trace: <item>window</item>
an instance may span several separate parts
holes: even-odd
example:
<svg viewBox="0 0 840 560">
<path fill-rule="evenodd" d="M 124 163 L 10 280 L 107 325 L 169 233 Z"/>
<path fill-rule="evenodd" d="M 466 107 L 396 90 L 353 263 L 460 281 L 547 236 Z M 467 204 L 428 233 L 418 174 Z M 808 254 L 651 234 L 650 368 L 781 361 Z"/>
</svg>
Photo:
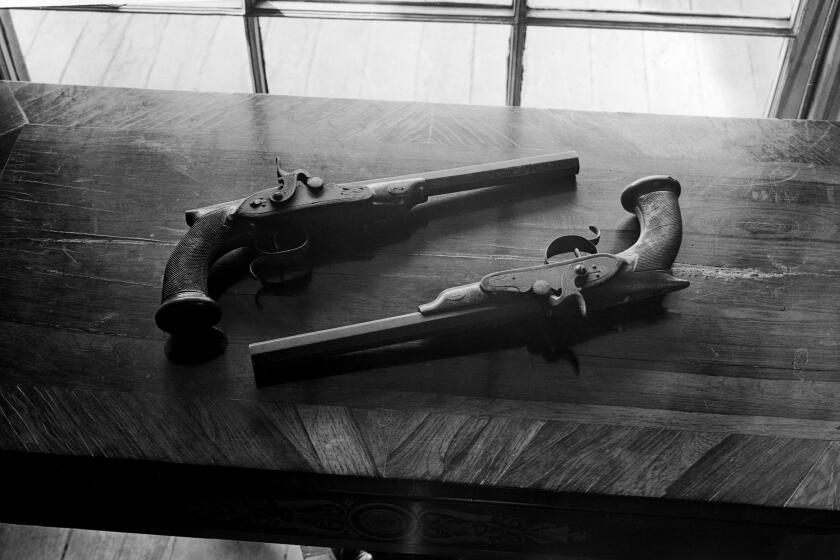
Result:
<svg viewBox="0 0 840 560">
<path fill-rule="evenodd" d="M 54 82 L 157 88 L 428 101 L 730 116 L 809 116 L 826 53 L 837 53 L 830 45 L 840 0 L 456 0 L 282 0 L 150 1 L 109 5 L 46 1 L 17 2 L 30 7 L 51 6 L 51 10 L 13 9 L 2 17 L 4 76 Z"/>
</svg>

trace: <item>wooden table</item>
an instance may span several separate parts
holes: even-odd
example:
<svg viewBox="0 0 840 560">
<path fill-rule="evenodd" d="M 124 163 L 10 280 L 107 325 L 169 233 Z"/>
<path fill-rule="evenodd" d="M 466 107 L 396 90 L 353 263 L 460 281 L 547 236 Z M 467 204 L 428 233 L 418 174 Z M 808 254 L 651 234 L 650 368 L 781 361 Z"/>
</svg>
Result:
<svg viewBox="0 0 840 560">
<path fill-rule="evenodd" d="M 0 521 L 362 547 L 382 551 L 483 556 L 504 554 L 609 557 L 746 557 L 838 551 L 840 519 L 840 252 L 840 129 L 836 123 L 675 117 L 245 95 L 197 94 L 0 82 L 0 210 L 2 217 L 0 424 L 4 490 Z M 409 235 L 363 236 L 319 249 L 311 283 L 295 291 L 264 290 L 233 263 L 224 278 L 219 344 L 189 349 L 154 325 L 164 263 L 186 229 L 184 210 L 244 196 L 273 182 L 274 158 L 338 182 L 465 165 L 568 149 L 580 154 L 581 172 L 575 180 L 536 188 L 501 188 L 450 196 L 415 213 L 429 225 Z M 488 272 L 539 263 L 544 246 L 556 236 L 601 226 L 603 251 L 616 252 L 631 244 L 639 228 L 618 202 L 625 184 L 649 174 L 669 174 L 681 181 L 684 240 L 673 271 L 692 285 L 662 301 L 572 322 L 554 336 L 570 350 L 548 360 L 540 328 L 468 333 L 454 341 L 414 343 L 320 364 L 298 379 L 257 388 L 246 348 L 250 342 L 412 311 L 446 287 L 476 280 Z"/>
</svg>

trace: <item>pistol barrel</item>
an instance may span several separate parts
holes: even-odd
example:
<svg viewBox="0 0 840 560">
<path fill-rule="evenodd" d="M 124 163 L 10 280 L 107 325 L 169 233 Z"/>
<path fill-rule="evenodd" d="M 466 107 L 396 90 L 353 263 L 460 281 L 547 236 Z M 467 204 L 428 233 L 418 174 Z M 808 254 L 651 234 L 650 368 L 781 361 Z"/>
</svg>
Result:
<svg viewBox="0 0 840 560">
<path fill-rule="evenodd" d="M 520 158 L 512 160 L 475 165 L 431 172 L 422 175 L 425 180 L 425 190 L 428 195 L 437 195 L 515 183 L 522 181 L 544 181 L 576 175 L 579 171 L 579 161 L 576 152 L 563 152 Z"/>
<path fill-rule="evenodd" d="M 433 171 L 427 171 L 376 180 L 377 184 L 415 178 L 423 178 L 425 194 L 431 196 L 515 183 L 522 181 L 544 181 L 577 175 L 580 167 L 578 156 L 575 151 L 567 151 L 531 156 L 509 160 Z M 341 183 L 346 186 L 367 184 L 371 181 L 359 181 L 351 183 Z"/>
<path fill-rule="evenodd" d="M 317 356 L 334 355 L 369 349 L 436 336 L 446 336 L 455 335 L 467 329 L 490 327 L 545 315 L 545 309 L 533 300 L 460 309 L 432 315 L 424 315 L 418 312 L 281 338 L 250 344 L 249 349 L 255 376 L 259 379 L 266 374 L 278 374 L 284 364 Z"/>
</svg>

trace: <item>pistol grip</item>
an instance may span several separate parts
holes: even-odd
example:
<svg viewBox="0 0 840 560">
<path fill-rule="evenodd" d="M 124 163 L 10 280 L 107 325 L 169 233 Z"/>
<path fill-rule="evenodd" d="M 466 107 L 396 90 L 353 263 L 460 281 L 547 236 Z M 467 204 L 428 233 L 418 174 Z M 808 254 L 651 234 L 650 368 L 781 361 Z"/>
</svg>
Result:
<svg viewBox="0 0 840 560">
<path fill-rule="evenodd" d="M 177 245 L 167 263 L 164 274 L 161 305 L 155 315 L 156 324 L 164 331 L 172 333 L 185 333 L 205 330 L 216 324 L 221 316 L 221 310 L 217 303 L 207 295 L 208 275 L 211 266 L 221 255 L 251 242 L 250 228 L 243 228 L 233 224 L 229 218 L 235 208 L 229 206 L 213 210 L 196 221 Z"/>
<path fill-rule="evenodd" d="M 682 238 L 682 221 L 678 200 L 681 190 L 679 182 L 669 176 L 650 176 L 635 181 L 625 188 L 621 196 L 621 204 L 627 211 L 635 213 L 640 223 L 640 234 L 638 240 L 629 248 L 617 255 L 633 262 L 635 271 L 670 270 L 679 250 Z"/>
</svg>

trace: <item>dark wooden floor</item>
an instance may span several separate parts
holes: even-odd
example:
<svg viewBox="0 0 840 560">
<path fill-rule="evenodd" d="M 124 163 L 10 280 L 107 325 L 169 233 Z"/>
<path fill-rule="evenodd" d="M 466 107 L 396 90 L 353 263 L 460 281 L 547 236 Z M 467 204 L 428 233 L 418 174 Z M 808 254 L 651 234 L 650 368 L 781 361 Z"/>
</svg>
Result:
<svg viewBox="0 0 840 560">
<path fill-rule="evenodd" d="M 277 544 L 125 533 L 7 524 L 0 524 L 0 560 L 224 560 L 228 559 L 255 560 L 302 560 L 300 547 Z"/>
</svg>

